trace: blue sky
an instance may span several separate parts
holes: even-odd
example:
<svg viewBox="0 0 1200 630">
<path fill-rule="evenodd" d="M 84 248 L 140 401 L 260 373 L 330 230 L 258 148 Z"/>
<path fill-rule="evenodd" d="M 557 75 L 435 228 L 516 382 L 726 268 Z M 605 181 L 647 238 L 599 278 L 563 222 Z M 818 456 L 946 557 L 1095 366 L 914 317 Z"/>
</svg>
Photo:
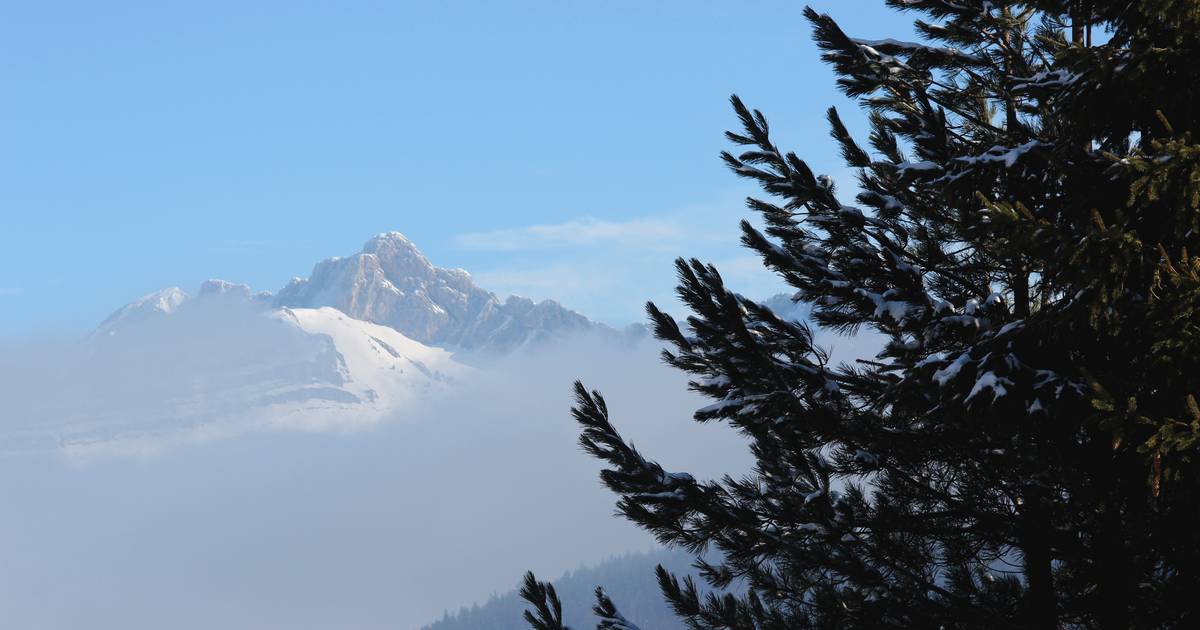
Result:
<svg viewBox="0 0 1200 630">
<path fill-rule="evenodd" d="M 681 254 L 713 261 L 748 294 L 768 295 L 777 286 L 737 244 L 737 225 L 749 187 L 723 168 L 716 154 L 727 146 L 721 134 L 735 122 L 726 100 L 734 91 L 767 114 L 780 145 L 795 150 L 819 171 L 846 178 L 823 121 L 824 108 L 837 104 L 853 129 L 862 129 L 861 115 L 833 89 L 833 74 L 819 59 L 799 2 L 557 2 L 152 2 L 6 3 L 0 10 L 0 271 L 0 337 L 83 333 L 122 303 L 165 286 L 195 287 L 210 276 L 247 283 L 257 290 L 276 290 L 326 256 L 350 254 L 378 231 L 402 230 L 438 265 L 468 269 L 485 288 L 559 301 L 613 324 L 641 320 L 641 302 L 668 299 L 674 284 L 670 260 Z M 853 36 L 910 37 L 909 19 L 868 0 L 810 3 L 834 15 Z"/>
</svg>

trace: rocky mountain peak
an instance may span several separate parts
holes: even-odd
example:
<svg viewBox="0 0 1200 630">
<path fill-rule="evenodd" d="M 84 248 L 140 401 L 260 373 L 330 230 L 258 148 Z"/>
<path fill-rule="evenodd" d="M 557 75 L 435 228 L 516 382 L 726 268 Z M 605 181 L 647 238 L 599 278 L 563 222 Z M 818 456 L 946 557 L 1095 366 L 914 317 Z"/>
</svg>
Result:
<svg viewBox="0 0 1200 630">
<path fill-rule="evenodd" d="M 386 232 L 378 235 L 364 243 L 361 254 L 375 256 L 380 267 L 390 278 L 431 281 L 436 275 L 438 271 L 415 245 L 399 232 Z"/>
<path fill-rule="evenodd" d="M 468 350 L 505 351 L 560 333 L 602 327 L 583 316 L 552 301 L 536 303 L 524 298 L 511 298 L 503 303 L 492 293 L 475 285 L 469 274 L 461 269 L 447 269 L 434 266 L 412 242 L 399 232 L 387 232 L 368 240 L 360 252 L 350 256 L 330 258 L 316 264 L 309 279 L 295 279 L 275 297 L 275 306 L 305 308 L 333 307 L 355 318 L 391 327 L 419 342 Z"/>
</svg>

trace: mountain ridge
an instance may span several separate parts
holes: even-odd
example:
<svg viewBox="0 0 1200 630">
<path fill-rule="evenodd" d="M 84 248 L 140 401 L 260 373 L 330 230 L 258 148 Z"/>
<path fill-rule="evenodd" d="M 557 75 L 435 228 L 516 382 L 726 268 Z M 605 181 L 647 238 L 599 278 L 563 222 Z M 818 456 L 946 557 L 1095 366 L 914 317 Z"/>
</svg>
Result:
<svg viewBox="0 0 1200 630">
<path fill-rule="evenodd" d="M 422 344 L 469 352 L 505 353 L 565 334 L 588 332 L 618 335 L 622 333 L 551 300 L 536 301 L 515 295 L 502 300 L 496 294 L 476 285 L 467 270 L 435 267 L 402 232 L 384 232 L 366 241 L 360 251 L 349 256 L 333 256 L 317 262 L 308 278 L 296 277 L 276 293 L 253 293 L 249 286 L 212 278 L 201 285 L 195 297 L 174 286 L 141 297 L 116 310 L 98 326 L 92 335 L 116 335 L 120 328 L 171 314 L 185 301 L 216 297 L 256 304 L 265 308 L 334 308 L 355 319 L 387 326 Z M 623 334 L 637 336 L 644 330 L 633 326 Z"/>
<path fill-rule="evenodd" d="M 350 256 L 328 258 L 316 264 L 308 279 L 295 278 L 275 296 L 275 306 L 306 307 L 332 306 L 355 318 L 392 327 L 414 340 L 431 345 L 464 349 L 505 352 L 565 332 L 578 332 L 608 328 L 551 300 L 538 302 L 513 296 L 502 302 L 495 294 L 476 285 L 466 270 L 442 268 L 433 265 L 408 238 L 398 232 L 385 232 L 368 240 L 359 252 Z"/>
</svg>

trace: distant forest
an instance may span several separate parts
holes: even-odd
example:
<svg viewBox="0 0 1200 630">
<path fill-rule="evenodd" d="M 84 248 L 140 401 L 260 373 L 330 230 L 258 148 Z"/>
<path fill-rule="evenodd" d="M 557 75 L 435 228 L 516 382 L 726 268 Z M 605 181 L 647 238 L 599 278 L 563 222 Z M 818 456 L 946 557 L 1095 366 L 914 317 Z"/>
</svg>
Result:
<svg viewBox="0 0 1200 630">
<path fill-rule="evenodd" d="M 654 573 L 655 566 L 660 564 L 680 577 L 696 574 L 691 567 L 693 556 L 682 551 L 661 550 L 648 553 L 630 554 L 609 559 L 593 567 L 585 567 L 569 573 L 553 581 L 564 607 L 564 621 L 573 628 L 588 628 L 596 625 L 591 610 L 596 586 L 602 586 L 629 619 L 644 627 L 662 630 L 683 630 L 687 627 L 672 614 L 659 589 Z M 484 604 L 461 609 L 456 613 L 448 613 L 440 620 L 422 630 L 529 630 L 521 614 L 529 605 L 518 596 L 514 578 L 514 590 L 502 595 L 495 595 Z"/>
</svg>

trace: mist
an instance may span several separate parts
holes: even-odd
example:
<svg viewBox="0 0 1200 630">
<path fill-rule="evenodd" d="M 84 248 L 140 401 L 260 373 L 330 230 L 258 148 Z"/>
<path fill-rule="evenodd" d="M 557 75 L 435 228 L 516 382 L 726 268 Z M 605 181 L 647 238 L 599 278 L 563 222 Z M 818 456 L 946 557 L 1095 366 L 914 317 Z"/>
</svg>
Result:
<svg viewBox="0 0 1200 630">
<path fill-rule="evenodd" d="M 668 469 L 706 477 L 746 471 L 751 461 L 742 438 L 723 425 L 698 425 L 688 416 L 704 402 L 686 389 L 686 377 L 660 363 L 655 341 L 621 344 L 602 337 L 576 336 L 494 360 L 477 361 L 445 387 L 414 398 L 386 416 L 357 422 L 281 422 L 229 408 L 216 414 L 186 415 L 196 381 L 209 396 L 236 403 L 237 382 L 278 376 L 322 350 L 244 312 L 232 320 L 180 319 L 137 342 L 28 344 L 8 348 L 0 364 L 4 448 L 0 450 L 0 626 L 30 628 L 419 628 L 444 612 L 514 588 L 527 568 L 547 577 L 617 554 L 652 548 L 652 537 L 613 515 L 614 498 L 598 481 L 599 465 L 576 446 L 577 430 L 569 414 L 573 379 L 604 391 L 617 428 Z M 253 356 L 261 368 L 231 376 L 229 369 Z M 63 426 L 74 427 L 70 444 L 62 442 Z M 289 347 L 286 356 L 274 354 L 276 345 Z"/>
</svg>

